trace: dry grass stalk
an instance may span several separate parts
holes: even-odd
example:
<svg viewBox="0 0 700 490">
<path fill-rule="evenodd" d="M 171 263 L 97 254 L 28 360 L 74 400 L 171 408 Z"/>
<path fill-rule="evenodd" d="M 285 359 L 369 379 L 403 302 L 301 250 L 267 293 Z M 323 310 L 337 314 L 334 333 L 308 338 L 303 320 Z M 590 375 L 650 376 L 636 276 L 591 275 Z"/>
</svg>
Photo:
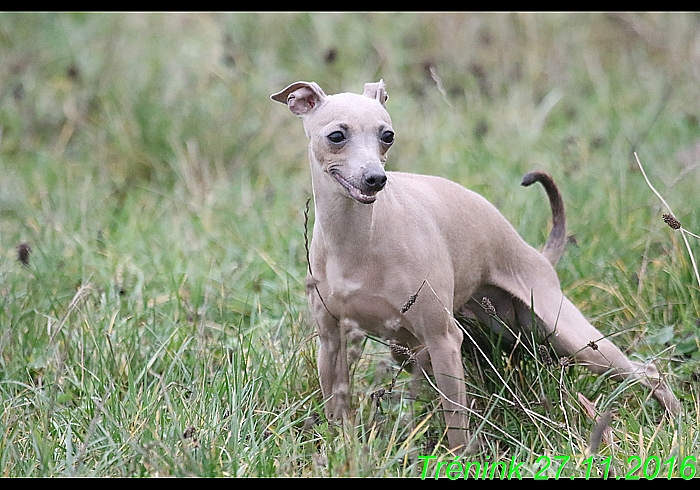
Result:
<svg viewBox="0 0 700 490">
<path fill-rule="evenodd" d="M 700 237 L 682 227 L 680 222 L 675 217 L 675 215 L 668 204 L 657 190 L 653 186 L 647 176 L 636 152 L 634 152 L 635 158 L 645 180 L 647 184 L 668 210 L 669 213 L 662 216 L 664 220 L 672 229 L 681 231 L 684 243 L 688 252 L 698 285 L 700 288 L 700 275 L 698 272 L 697 264 L 687 239 L 686 235 L 690 235 L 696 238 L 700 239 Z"/>
</svg>

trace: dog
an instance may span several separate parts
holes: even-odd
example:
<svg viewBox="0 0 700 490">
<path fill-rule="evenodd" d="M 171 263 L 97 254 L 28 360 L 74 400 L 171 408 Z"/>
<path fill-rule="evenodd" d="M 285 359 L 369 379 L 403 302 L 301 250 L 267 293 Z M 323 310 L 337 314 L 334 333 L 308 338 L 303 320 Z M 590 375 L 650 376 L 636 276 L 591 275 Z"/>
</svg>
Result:
<svg viewBox="0 0 700 490">
<path fill-rule="evenodd" d="M 680 403 L 652 363 L 643 364 L 629 360 L 612 342 L 603 336 L 563 294 L 554 266 L 564 248 L 563 207 L 554 183 L 544 174 L 528 174 L 526 181 L 544 183 L 554 214 L 554 225 L 543 254 L 525 242 L 499 211 L 482 196 L 444 178 L 384 170 L 387 154 L 396 138 L 386 107 L 387 93 L 383 81 L 365 84 L 363 94 L 343 93 L 327 96 L 317 83 L 299 81 L 270 96 L 272 100 L 286 104 L 291 112 L 301 119 L 308 140 L 315 216 L 310 252 L 306 294 L 319 337 L 318 368 L 326 415 L 330 421 L 342 420 L 349 408 L 350 387 L 347 348 L 347 334 L 356 328 L 411 350 L 421 367 L 435 379 L 441 398 L 450 449 L 468 452 L 473 445 L 467 432 L 467 399 L 461 355 L 463 333 L 452 312 L 466 307 L 480 322 L 497 329 L 506 325 L 532 332 L 533 325 L 545 334 L 558 356 L 567 356 L 597 374 L 607 373 L 617 380 L 632 379 L 644 384 L 672 415 L 680 412 Z"/>
</svg>

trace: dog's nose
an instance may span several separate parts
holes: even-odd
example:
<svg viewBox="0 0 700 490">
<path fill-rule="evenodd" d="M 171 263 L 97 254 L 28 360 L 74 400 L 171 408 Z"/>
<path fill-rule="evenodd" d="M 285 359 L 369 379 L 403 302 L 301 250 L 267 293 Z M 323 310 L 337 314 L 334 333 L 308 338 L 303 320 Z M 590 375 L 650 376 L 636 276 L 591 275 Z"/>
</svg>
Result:
<svg viewBox="0 0 700 490">
<path fill-rule="evenodd" d="M 382 190 L 386 183 L 387 177 L 384 171 L 380 169 L 381 170 L 370 170 L 366 171 L 363 175 L 363 179 L 365 184 L 368 191 L 375 192 Z"/>
</svg>

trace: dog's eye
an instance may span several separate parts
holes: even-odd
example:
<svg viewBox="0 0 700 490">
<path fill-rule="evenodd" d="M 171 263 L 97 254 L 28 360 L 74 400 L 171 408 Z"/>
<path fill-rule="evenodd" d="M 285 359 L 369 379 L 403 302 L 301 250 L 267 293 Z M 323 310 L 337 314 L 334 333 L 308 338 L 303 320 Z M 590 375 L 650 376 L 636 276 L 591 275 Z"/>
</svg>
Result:
<svg viewBox="0 0 700 490">
<path fill-rule="evenodd" d="M 332 143 L 339 144 L 337 143 L 342 143 L 345 139 L 345 135 L 340 131 L 334 131 L 327 136 L 328 140 Z"/>
<path fill-rule="evenodd" d="M 394 133 L 391 131 L 385 131 L 380 138 L 382 142 L 389 145 L 393 143 L 394 141 Z"/>
</svg>

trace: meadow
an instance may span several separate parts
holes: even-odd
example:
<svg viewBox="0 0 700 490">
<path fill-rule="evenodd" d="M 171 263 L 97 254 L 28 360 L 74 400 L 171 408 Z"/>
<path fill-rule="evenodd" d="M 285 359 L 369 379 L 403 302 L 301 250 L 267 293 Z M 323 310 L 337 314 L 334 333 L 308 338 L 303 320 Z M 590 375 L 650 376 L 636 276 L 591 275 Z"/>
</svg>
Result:
<svg viewBox="0 0 700 490">
<path fill-rule="evenodd" d="M 657 363 L 683 404 L 684 414 L 670 418 L 642 386 L 611 381 L 522 348 L 512 352 L 466 346 L 467 389 L 475 401 L 472 430 L 483 439 L 482 451 L 470 460 L 521 462 L 521 476 L 635 478 L 700 477 L 700 394 L 700 287 L 691 257 L 700 257 L 700 228 L 700 14 L 389 13 L 180 13 L 174 14 L 0 13 L 0 475 L 7 477 L 74 476 L 212 476 L 421 476 L 424 455 L 451 462 L 436 391 L 424 379 L 414 400 L 410 376 L 391 361 L 387 346 L 367 338 L 352 365 L 353 417 L 342 427 L 326 423 L 317 375 L 315 331 L 306 307 L 305 205 L 311 193 L 305 138 L 299 120 L 268 97 L 296 80 L 317 81 L 327 93 L 362 91 L 363 83 L 385 79 L 396 137 L 387 165 L 388 169 L 445 176 L 480 193 L 496 205 L 531 245 L 543 246 L 551 215 L 543 190 L 519 187 L 521 176 L 534 168 L 549 172 L 561 188 L 567 212 L 569 245 L 556 268 L 566 294 L 598 328 L 633 358 Z M 635 159 L 635 151 L 651 183 L 670 206 L 683 228 L 675 231 L 661 217 L 669 212 L 647 183 Z M 595 418 L 606 411 L 613 415 L 604 436 L 595 432 Z"/>
</svg>

